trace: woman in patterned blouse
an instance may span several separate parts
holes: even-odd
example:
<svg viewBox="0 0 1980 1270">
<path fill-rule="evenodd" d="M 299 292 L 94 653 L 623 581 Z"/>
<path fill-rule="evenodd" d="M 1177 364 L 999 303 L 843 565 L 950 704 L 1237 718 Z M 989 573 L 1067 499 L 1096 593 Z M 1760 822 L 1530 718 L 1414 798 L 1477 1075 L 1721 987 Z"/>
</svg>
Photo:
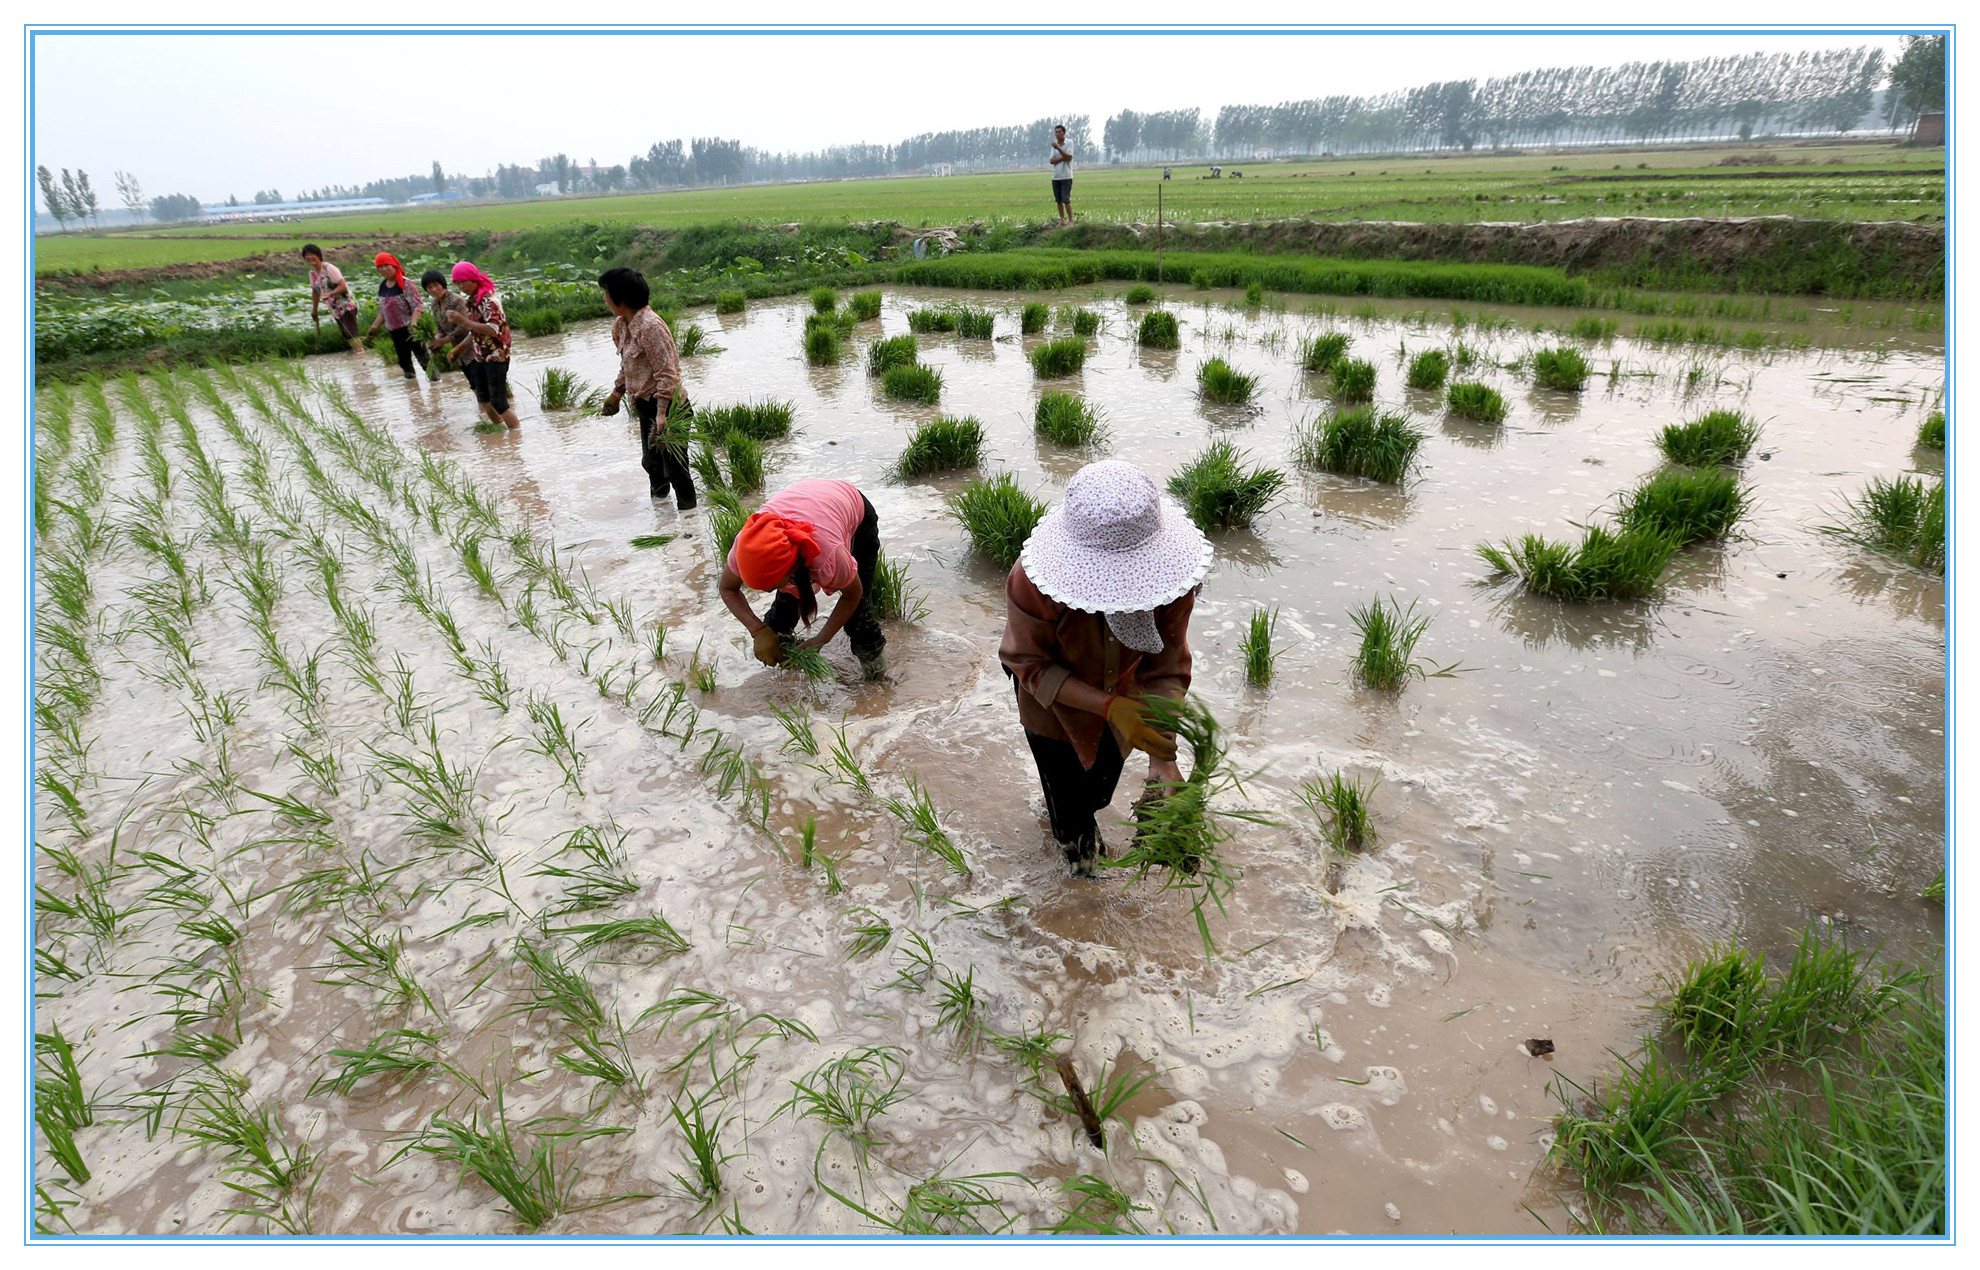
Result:
<svg viewBox="0 0 1980 1270">
<path fill-rule="evenodd" d="M 453 268 L 451 278 L 467 298 L 466 312 L 455 320 L 468 331 L 474 359 L 464 368 L 489 419 L 512 429 L 521 425 L 510 401 L 507 382 L 510 360 L 510 328 L 493 281 L 469 261 L 460 261 Z"/>
<path fill-rule="evenodd" d="M 321 248 L 315 244 L 306 244 L 300 253 L 308 266 L 312 301 L 312 320 L 320 331 L 320 309 L 327 305 L 336 324 L 354 353 L 363 353 L 363 346 L 357 336 L 357 307 L 347 282 L 338 267 L 324 260 Z"/>
<path fill-rule="evenodd" d="M 417 379 L 413 366 L 415 357 L 423 369 L 428 363 L 427 350 L 412 336 L 412 327 L 422 310 L 418 290 L 411 286 L 400 261 L 392 253 L 382 252 L 376 255 L 374 263 L 381 280 L 378 290 L 378 314 L 366 335 L 367 340 L 375 335 L 381 325 L 388 330 L 405 380 L 412 381 Z"/>
</svg>

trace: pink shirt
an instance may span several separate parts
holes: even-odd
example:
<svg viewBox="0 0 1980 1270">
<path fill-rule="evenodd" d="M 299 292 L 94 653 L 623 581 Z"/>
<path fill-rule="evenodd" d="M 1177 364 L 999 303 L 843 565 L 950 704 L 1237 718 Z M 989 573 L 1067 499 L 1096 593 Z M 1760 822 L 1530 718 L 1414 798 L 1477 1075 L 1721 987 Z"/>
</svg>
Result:
<svg viewBox="0 0 1980 1270">
<path fill-rule="evenodd" d="M 850 482 L 828 479 L 812 479 L 796 482 L 768 498 L 759 510 L 773 511 L 788 518 L 807 522 L 813 526 L 819 554 L 807 560 L 816 593 L 837 594 L 857 579 L 857 567 L 850 550 L 850 540 L 865 518 L 866 501 L 860 490 Z M 739 574 L 737 548 L 732 545 L 727 562 L 729 569 Z M 795 587 L 787 585 L 779 589 L 796 597 Z"/>
</svg>

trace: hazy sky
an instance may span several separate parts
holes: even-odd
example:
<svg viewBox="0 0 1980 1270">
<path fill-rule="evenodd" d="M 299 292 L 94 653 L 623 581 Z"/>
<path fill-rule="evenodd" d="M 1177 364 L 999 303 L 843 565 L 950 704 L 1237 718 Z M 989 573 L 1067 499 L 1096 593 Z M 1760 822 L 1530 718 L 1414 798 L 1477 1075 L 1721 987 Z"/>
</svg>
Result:
<svg viewBox="0 0 1980 1270">
<path fill-rule="evenodd" d="M 286 191 L 427 171 L 436 157 L 450 173 L 482 174 L 499 163 L 526 163 L 562 150 L 578 161 L 622 162 L 657 140 L 719 134 L 767 150 L 800 150 L 861 141 L 884 143 L 922 132 L 1085 112 L 1098 126 L 1124 106 L 1142 111 L 1381 92 L 1441 79 L 1500 75 L 1538 67 L 1878 44 L 1896 53 L 1898 37 L 1821 36 L 1212 34 L 1166 35 L 499 35 L 63 34 L 34 38 L 36 161 L 90 171 L 98 191 L 113 198 L 112 169 L 134 172 L 149 194 L 187 192 L 210 202 L 271 187 Z"/>
</svg>

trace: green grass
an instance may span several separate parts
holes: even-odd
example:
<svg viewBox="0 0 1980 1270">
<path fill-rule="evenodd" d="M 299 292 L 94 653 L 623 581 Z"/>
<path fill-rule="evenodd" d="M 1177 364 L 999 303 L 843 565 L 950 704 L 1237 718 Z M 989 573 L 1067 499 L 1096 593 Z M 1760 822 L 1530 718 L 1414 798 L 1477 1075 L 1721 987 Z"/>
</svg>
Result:
<svg viewBox="0 0 1980 1270">
<path fill-rule="evenodd" d="M 1144 314 L 1137 329 L 1137 342 L 1141 347 L 1166 350 L 1179 349 L 1181 341 L 1178 321 L 1173 314 L 1163 310 L 1155 310 Z"/>
<path fill-rule="evenodd" d="M 1205 400 L 1222 404 L 1244 404 L 1250 401 L 1256 388 L 1257 376 L 1237 371 L 1220 358 L 1210 358 L 1198 371 L 1199 391 Z"/>
<path fill-rule="evenodd" d="M 1373 406 L 1365 405 L 1333 412 L 1322 420 L 1306 422 L 1294 430 L 1292 455 L 1298 464 L 1331 472 L 1391 483 L 1400 482 L 1410 469 L 1424 436 L 1404 414 L 1378 414 Z"/>
<path fill-rule="evenodd" d="M 1944 481 L 1908 476 L 1894 478 L 1874 477 L 1858 497 L 1845 501 L 1841 524 L 1829 526 L 1828 530 L 1890 555 L 1922 569 L 1943 573 L 1945 569 L 1946 495 Z"/>
<path fill-rule="evenodd" d="M 1236 528 L 1248 528 L 1275 501 L 1288 479 L 1282 471 L 1261 465 L 1247 467 L 1243 461 L 1245 454 L 1228 441 L 1217 441 L 1170 477 L 1168 491 L 1177 497 L 1196 524 L 1206 532 Z"/>
<path fill-rule="evenodd" d="M 1946 421 L 1944 411 L 1938 411 L 1929 415 L 1919 429 L 1915 443 L 1917 447 L 1940 450 L 1945 450 Z"/>
<path fill-rule="evenodd" d="M 718 293 L 715 300 L 716 313 L 725 315 L 745 312 L 747 305 L 747 294 L 739 290 L 725 290 Z"/>
<path fill-rule="evenodd" d="M 1671 462 L 1697 467 L 1734 464 L 1745 459 L 1760 437 L 1760 424 L 1738 411 L 1712 411 L 1688 423 L 1667 425 L 1658 435 L 1657 443 L 1663 453 Z"/>
<path fill-rule="evenodd" d="M 1453 382 L 1447 391 L 1446 402 L 1449 411 L 1458 417 L 1480 422 L 1501 423 L 1506 418 L 1507 409 L 1503 398 L 1498 391 L 1475 381 Z"/>
<path fill-rule="evenodd" d="M 1405 608 L 1392 598 L 1386 601 L 1378 598 L 1352 610 L 1349 617 L 1361 640 L 1351 664 L 1351 674 L 1356 682 L 1375 689 L 1389 691 L 1401 689 L 1412 676 L 1422 680 L 1433 674 L 1447 674 L 1448 670 L 1427 670 L 1414 653 L 1431 620 L 1429 616 L 1417 616 L 1415 600 Z"/>
<path fill-rule="evenodd" d="M 1274 651 L 1273 642 L 1279 613 L 1275 606 L 1269 613 L 1262 609 L 1253 611 L 1241 644 L 1240 654 L 1247 683 L 1254 687 L 1267 687 L 1274 676 L 1276 662 L 1282 651 Z"/>
<path fill-rule="evenodd" d="M 1082 398 L 1060 391 L 1047 391 L 1040 396 L 1034 415 L 1035 429 L 1039 434 L 1060 445 L 1069 446 L 1091 445 L 1103 437 L 1105 428 L 1101 412 Z"/>
<path fill-rule="evenodd" d="M 1626 530 L 1647 530 L 1664 535 L 1682 546 L 1727 536 L 1750 508 L 1750 492 L 1732 472 L 1720 467 L 1688 468 L 1667 468 L 1648 477 L 1623 496 L 1616 520 Z"/>
<path fill-rule="evenodd" d="M 1029 358 L 1036 378 L 1061 378 L 1078 372 L 1084 365 L 1088 349 L 1087 340 L 1077 336 L 1068 336 L 1039 344 L 1030 351 Z"/>
<path fill-rule="evenodd" d="M 880 377 L 888 370 L 896 366 L 911 365 L 917 361 L 917 341 L 912 333 L 873 342 L 868 347 L 868 375 L 874 377 Z"/>
<path fill-rule="evenodd" d="M 1327 842 L 1333 850 L 1344 853 L 1367 850 L 1378 843 L 1370 801 L 1381 781 L 1371 778 L 1366 782 L 1337 770 L 1324 777 L 1313 775 L 1302 780 L 1296 795 L 1320 823 Z"/>
<path fill-rule="evenodd" d="M 1047 509 L 1045 504 L 1022 489 L 1012 474 L 1007 472 L 990 479 L 973 481 L 948 499 L 948 511 L 964 528 L 975 548 L 1003 568 L 1008 569 L 1016 563 L 1025 542 Z"/>
<path fill-rule="evenodd" d="M 942 416 L 918 425 L 894 467 L 895 476 L 902 479 L 975 466 L 980 460 L 986 432 L 975 417 Z"/>
<path fill-rule="evenodd" d="M 1589 366 L 1580 352 L 1572 347 L 1557 347 L 1534 352 L 1532 360 L 1535 384 L 1543 387 L 1566 391 L 1581 391 L 1590 375 Z"/>
<path fill-rule="evenodd" d="M 911 332 L 922 333 L 932 333 L 953 332 L 957 330 L 958 322 L 956 309 L 944 307 L 940 308 L 922 308 L 911 311 L 908 315 L 908 322 Z"/>
<path fill-rule="evenodd" d="M 1351 336 L 1345 332 L 1328 331 L 1312 334 L 1303 338 L 1298 348 L 1298 359 L 1303 370 L 1309 373 L 1328 373 L 1344 355 L 1351 343 Z"/>
<path fill-rule="evenodd" d="M 837 329 L 830 325 L 813 325 L 806 328 L 803 344 L 806 360 L 811 366 L 837 365 L 843 354 L 843 343 Z"/>
<path fill-rule="evenodd" d="M 1409 361 L 1406 377 L 1408 388 L 1434 390 L 1443 386 L 1450 372 L 1450 360 L 1446 353 L 1436 348 L 1419 352 Z"/>
<path fill-rule="evenodd" d="M 959 338 L 987 340 L 994 337 L 995 315 L 988 309 L 965 306 L 955 310 L 955 328 Z"/>
<path fill-rule="evenodd" d="M 1364 402 L 1372 399 L 1377 379 L 1376 367 L 1364 360 L 1343 357 L 1333 362 L 1329 369 L 1329 390 L 1336 398 L 1351 402 Z"/>
<path fill-rule="evenodd" d="M 880 318 L 883 304 L 883 292 L 875 290 L 857 292 L 847 297 L 846 310 L 856 321 L 864 322 Z"/>
<path fill-rule="evenodd" d="M 1045 330 L 1050 318 L 1050 305 L 1043 302 L 1031 302 L 1023 306 L 1020 316 L 1020 329 L 1022 334 L 1038 334 Z"/>
<path fill-rule="evenodd" d="M 1496 573 L 1516 576 L 1530 592 L 1566 601 L 1624 600 L 1650 595 L 1679 543 L 1649 529 L 1616 531 L 1596 525 L 1586 528 L 1578 545 L 1553 541 L 1532 534 L 1499 544 L 1482 544 L 1475 550 Z"/>
<path fill-rule="evenodd" d="M 809 293 L 809 298 L 815 312 L 819 314 L 832 314 L 838 306 L 838 293 L 832 287 L 820 286 L 812 289 Z"/>
<path fill-rule="evenodd" d="M 1138 283 L 1128 288 L 1124 296 L 1125 303 L 1132 305 L 1142 305 L 1154 303 L 1158 297 L 1154 288 L 1146 284 Z"/>
<path fill-rule="evenodd" d="M 917 362 L 889 367 L 882 375 L 882 392 L 890 399 L 911 401 L 927 405 L 938 404 L 944 379 L 940 371 Z"/>
</svg>

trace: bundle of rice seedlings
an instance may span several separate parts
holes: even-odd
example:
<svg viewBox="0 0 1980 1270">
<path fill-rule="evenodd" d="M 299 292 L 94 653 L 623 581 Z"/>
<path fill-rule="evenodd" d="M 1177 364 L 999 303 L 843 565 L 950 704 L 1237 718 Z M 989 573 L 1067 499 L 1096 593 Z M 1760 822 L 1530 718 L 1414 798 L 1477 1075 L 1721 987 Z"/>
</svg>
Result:
<svg viewBox="0 0 1980 1270">
<path fill-rule="evenodd" d="M 922 423 L 917 427 L 895 465 L 895 474 L 902 479 L 973 466 L 978 463 L 985 436 L 981 423 L 973 417 L 944 416 Z"/>
<path fill-rule="evenodd" d="M 722 348 L 709 343 L 706 330 L 697 323 L 690 323 L 678 334 L 676 343 L 677 351 L 680 356 L 693 356 L 721 352 Z"/>
<path fill-rule="evenodd" d="M 559 367 L 546 368 L 539 378 L 536 387 L 536 395 L 542 408 L 548 410 L 565 410 L 573 407 L 588 394 L 589 387 L 572 372 Z"/>
<path fill-rule="evenodd" d="M 976 549 L 1007 570 L 1017 561 L 1025 542 L 1047 509 L 1045 504 L 1022 489 L 1013 474 L 1005 472 L 992 479 L 973 481 L 948 499 L 949 512 L 964 528 Z"/>
<path fill-rule="evenodd" d="M 1406 382 L 1411 389 L 1434 389 L 1441 388 L 1448 376 L 1450 368 L 1449 358 L 1442 350 L 1432 349 L 1418 353 L 1409 361 Z"/>
<path fill-rule="evenodd" d="M 1079 397 L 1059 391 L 1046 391 L 1040 398 L 1034 415 L 1036 431 L 1059 445 L 1077 446 L 1095 443 L 1105 429 L 1100 411 Z"/>
<path fill-rule="evenodd" d="M 1578 350 L 1571 347 L 1559 347 L 1536 352 L 1532 358 L 1536 385 L 1567 391 L 1580 391 L 1591 373 L 1586 361 Z"/>
<path fill-rule="evenodd" d="M 1049 341 L 1033 348 L 1028 356 L 1037 378 L 1058 378 L 1076 373 L 1083 367 L 1088 348 L 1086 340 L 1075 335 Z"/>
<path fill-rule="evenodd" d="M 891 366 L 882 374 L 882 390 L 888 398 L 906 400 L 932 405 L 939 401 L 942 384 L 941 372 L 918 363 Z"/>
<path fill-rule="evenodd" d="M 868 375 L 878 377 L 894 366 L 913 364 L 917 358 L 917 343 L 913 334 L 907 334 L 877 341 L 868 346 Z"/>
<path fill-rule="evenodd" d="M 1353 679 L 1365 686 L 1381 690 L 1401 689 L 1411 677 L 1420 679 L 1451 674 L 1457 667 L 1427 669 L 1414 652 L 1431 619 L 1427 616 L 1417 617 L 1415 600 L 1407 608 L 1378 598 L 1350 611 L 1350 619 L 1360 636 L 1360 644 L 1350 666 Z"/>
<path fill-rule="evenodd" d="M 1146 284 L 1139 283 L 1130 287 L 1126 292 L 1124 298 L 1126 303 L 1130 305 L 1140 305 L 1154 303 L 1157 297 L 1154 288 Z"/>
<path fill-rule="evenodd" d="M 1638 598 L 1650 594 L 1679 544 L 1655 530 L 1644 528 L 1616 531 L 1597 526 L 1586 528 L 1580 544 L 1558 543 L 1530 533 L 1517 541 L 1478 545 L 1477 554 L 1498 573 L 1515 575 L 1530 592 L 1568 601 L 1616 600 Z"/>
<path fill-rule="evenodd" d="M 1298 357 L 1303 370 L 1312 373 L 1326 373 L 1344 355 L 1351 342 L 1351 338 L 1346 332 L 1330 331 L 1311 335 L 1303 339 L 1299 347 Z"/>
<path fill-rule="evenodd" d="M 729 468 L 729 484 L 739 493 L 749 493 L 762 489 L 764 482 L 764 462 L 761 444 L 752 437 L 742 432 L 730 432 L 726 438 L 726 450 Z"/>
<path fill-rule="evenodd" d="M 1296 463 L 1326 471 L 1392 483 L 1401 481 L 1411 465 L 1425 434 L 1412 426 L 1407 415 L 1391 414 L 1378 415 L 1374 407 L 1366 405 L 1335 412 L 1319 422 L 1303 424 L 1294 434 L 1293 452 Z"/>
<path fill-rule="evenodd" d="M 552 308 L 526 310 L 513 316 L 511 320 L 514 328 L 531 337 L 537 337 L 563 331 L 564 325 L 561 311 Z"/>
<path fill-rule="evenodd" d="M 1367 401 L 1372 399 L 1376 382 L 1376 369 L 1372 364 L 1364 360 L 1341 357 L 1334 361 L 1329 369 L 1330 390 L 1333 395 L 1346 401 Z"/>
<path fill-rule="evenodd" d="M 716 548 L 717 561 L 726 561 L 730 550 L 747 517 L 736 492 L 723 485 L 704 482 L 703 497 L 709 505 L 709 521 Z"/>
<path fill-rule="evenodd" d="M 949 309 L 924 308 L 911 311 L 908 316 L 908 321 L 911 331 L 924 333 L 939 332 L 954 332 L 957 327 L 957 320 L 954 311 Z"/>
<path fill-rule="evenodd" d="M 1021 311 L 1021 333 L 1026 335 L 1040 333 L 1045 329 L 1050 316 L 1050 306 L 1043 302 L 1031 302 L 1024 305 Z"/>
<path fill-rule="evenodd" d="M 1666 426 L 1658 436 L 1658 446 L 1670 461 L 1696 467 L 1733 464 L 1745 459 L 1760 436 L 1760 424 L 1738 411 L 1722 410 L 1710 412 L 1691 422 Z"/>
<path fill-rule="evenodd" d="M 883 298 L 882 292 L 876 290 L 853 293 L 846 301 L 846 310 L 857 321 L 868 321 L 878 318 L 881 314 Z"/>
<path fill-rule="evenodd" d="M 1190 285 L 1197 290 L 1211 290 L 1214 285 L 1214 279 L 1208 270 L 1198 269 L 1191 272 L 1189 279 Z"/>
<path fill-rule="evenodd" d="M 733 314 L 745 311 L 747 300 L 746 294 L 738 289 L 719 292 L 714 303 L 717 314 Z"/>
<path fill-rule="evenodd" d="M 1613 319 L 1591 316 L 1575 319 L 1568 328 L 1568 333 L 1578 338 L 1599 341 L 1612 340 L 1619 330 L 1619 323 Z"/>
<path fill-rule="evenodd" d="M 927 616 L 928 611 L 923 594 L 911 588 L 907 566 L 892 561 L 882 547 L 876 559 L 873 602 L 876 615 L 882 620 L 918 622 Z"/>
<path fill-rule="evenodd" d="M 1234 528 L 1248 528 L 1273 502 L 1287 481 L 1283 471 L 1262 466 L 1247 468 L 1242 461 L 1244 454 L 1228 441 L 1217 441 L 1172 476 L 1167 489 L 1180 500 L 1195 523 L 1206 532 Z"/>
<path fill-rule="evenodd" d="M 1245 302 L 1247 307 L 1256 308 L 1262 304 L 1263 294 L 1263 288 L 1261 282 L 1253 281 L 1246 285 L 1245 292 Z"/>
<path fill-rule="evenodd" d="M 1873 479 L 1860 496 L 1845 503 L 1844 524 L 1827 528 L 1832 531 L 1925 569 L 1943 573 L 1945 568 L 1945 482 L 1908 477 Z"/>
<path fill-rule="evenodd" d="M 833 673 L 829 664 L 818 649 L 807 646 L 802 638 L 794 634 L 780 637 L 784 659 L 782 664 L 785 668 L 798 671 L 805 679 L 815 682 L 833 678 Z"/>
<path fill-rule="evenodd" d="M 1681 546 L 1702 540 L 1724 538 L 1749 509 L 1750 492 L 1731 471 L 1718 467 L 1696 468 L 1668 468 L 1648 477 L 1625 495 L 1616 518 L 1625 529 L 1648 528 L 1670 537 Z"/>
<path fill-rule="evenodd" d="M 1279 611 L 1276 607 L 1269 612 L 1262 609 L 1253 611 L 1241 647 L 1241 655 L 1247 682 L 1255 687 L 1266 687 L 1273 677 L 1276 661 L 1280 653 L 1274 650 L 1273 643 Z"/>
<path fill-rule="evenodd" d="M 838 293 L 830 286 L 819 286 L 810 291 L 810 299 L 815 313 L 824 314 L 832 313 L 838 306 Z"/>
<path fill-rule="evenodd" d="M 955 311 L 956 330 L 959 337 L 967 339 L 992 339 L 994 332 L 995 315 L 987 309 L 964 306 Z"/>
<path fill-rule="evenodd" d="M 1941 450 L 1945 449 L 1945 416 L 1942 410 L 1929 415 L 1919 429 L 1916 441 L 1917 447 Z"/>
<path fill-rule="evenodd" d="M 1504 399 L 1496 390 L 1474 380 L 1450 384 L 1446 399 L 1450 412 L 1460 417 L 1483 422 L 1496 423 L 1502 422 L 1507 414 Z"/>
<path fill-rule="evenodd" d="M 1255 389 L 1257 377 L 1236 371 L 1220 358 L 1212 358 L 1203 364 L 1198 375 L 1199 389 L 1205 400 L 1225 404 L 1242 404 L 1250 401 Z"/>
<path fill-rule="evenodd" d="M 1141 347 L 1159 349 L 1176 349 L 1180 347 L 1179 323 L 1173 314 L 1162 310 L 1156 310 L 1144 314 L 1137 331 L 1137 342 Z"/>
<path fill-rule="evenodd" d="M 707 409 L 698 415 L 701 430 L 718 437 L 739 433 L 759 441 L 779 440 L 790 434 L 795 404 L 790 401 L 765 400 L 757 402 L 738 403 Z"/>
<path fill-rule="evenodd" d="M 1100 315 L 1096 312 L 1080 307 L 1065 306 L 1059 309 L 1054 320 L 1060 329 L 1070 329 L 1074 334 L 1084 337 L 1090 337 L 1098 333 L 1100 325 Z"/>
<path fill-rule="evenodd" d="M 727 439 L 705 432 L 698 434 L 699 444 L 689 459 L 697 481 L 703 487 L 709 489 L 727 486 L 716 451 L 716 441 Z"/>
<path fill-rule="evenodd" d="M 813 366 L 836 365 L 842 357 L 842 344 L 836 327 L 831 325 L 808 325 L 804 337 L 804 346 L 807 362 Z"/>
<path fill-rule="evenodd" d="M 1378 838 L 1373 828 L 1370 800 L 1380 781 L 1371 777 L 1366 783 L 1337 770 L 1324 778 L 1317 775 L 1307 777 L 1301 783 L 1296 795 L 1321 823 L 1329 847 L 1342 854 L 1374 847 Z"/>
</svg>

